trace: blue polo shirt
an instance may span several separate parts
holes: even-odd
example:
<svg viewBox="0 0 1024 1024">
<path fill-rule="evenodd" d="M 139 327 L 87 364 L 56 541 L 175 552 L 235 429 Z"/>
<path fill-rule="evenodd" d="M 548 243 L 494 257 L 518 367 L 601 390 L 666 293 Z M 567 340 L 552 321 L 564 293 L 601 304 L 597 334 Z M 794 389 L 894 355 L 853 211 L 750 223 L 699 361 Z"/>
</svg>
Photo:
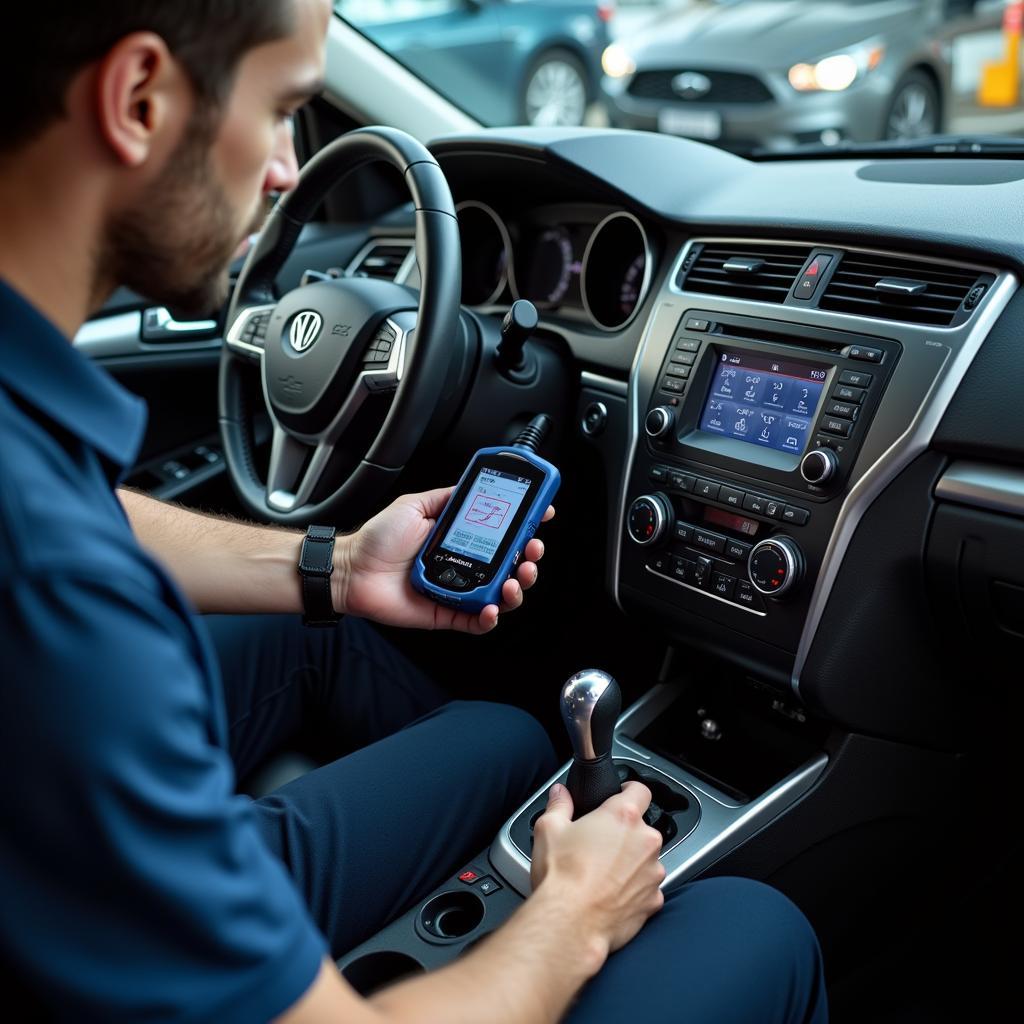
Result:
<svg viewBox="0 0 1024 1024">
<path fill-rule="evenodd" d="M 13 290 L 0 282 L 0 879 L 0 957 L 62 1020 L 264 1021 L 298 1001 L 313 981 L 326 948 L 288 874 L 258 836 L 251 801 L 235 794 L 219 674 L 201 624 L 165 571 L 136 543 L 113 487 L 137 454 L 145 425 L 144 405 L 73 348 L 66 338 Z"/>
</svg>

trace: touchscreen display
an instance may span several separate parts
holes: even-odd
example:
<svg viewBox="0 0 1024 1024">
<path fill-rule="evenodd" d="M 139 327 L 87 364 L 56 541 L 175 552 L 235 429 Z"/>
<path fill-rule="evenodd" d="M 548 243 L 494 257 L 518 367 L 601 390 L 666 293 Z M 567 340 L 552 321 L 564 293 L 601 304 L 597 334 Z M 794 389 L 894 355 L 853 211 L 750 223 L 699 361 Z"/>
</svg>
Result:
<svg viewBox="0 0 1024 1024">
<path fill-rule="evenodd" d="M 828 374 L 828 367 L 778 360 L 750 353 L 722 351 L 712 379 L 710 390 L 700 421 L 701 430 L 730 437 L 763 447 L 801 455 L 806 447 Z"/>
<path fill-rule="evenodd" d="M 441 544 L 447 550 L 488 563 L 492 560 L 531 486 L 531 479 L 484 467 L 478 473 Z"/>
</svg>

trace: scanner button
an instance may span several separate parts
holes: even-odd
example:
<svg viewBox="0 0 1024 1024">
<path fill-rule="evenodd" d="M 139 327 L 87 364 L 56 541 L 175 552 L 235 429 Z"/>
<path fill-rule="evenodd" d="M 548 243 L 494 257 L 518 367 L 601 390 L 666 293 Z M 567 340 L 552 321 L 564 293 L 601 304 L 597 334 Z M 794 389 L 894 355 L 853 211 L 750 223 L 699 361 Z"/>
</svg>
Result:
<svg viewBox="0 0 1024 1024">
<path fill-rule="evenodd" d="M 447 584 L 456 579 L 457 575 L 456 571 L 452 568 L 448 568 L 438 576 L 438 581 L 443 584 Z"/>
<path fill-rule="evenodd" d="M 451 587 L 458 589 L 464 589 L 467 585 L 467 580 L 461 576 L 456 574 L 451 582 Z"/>
</svg>

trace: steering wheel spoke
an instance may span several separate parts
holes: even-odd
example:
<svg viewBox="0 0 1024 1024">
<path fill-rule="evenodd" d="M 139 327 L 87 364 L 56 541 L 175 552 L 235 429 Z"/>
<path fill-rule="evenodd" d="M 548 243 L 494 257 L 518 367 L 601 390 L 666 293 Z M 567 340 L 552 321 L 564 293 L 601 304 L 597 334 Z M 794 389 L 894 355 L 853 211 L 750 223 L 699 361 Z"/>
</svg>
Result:
<svg viewBox="0 0 1024 1024">
<path fill-rule="evenodd" d="M 262 359 L 265 347 L 267 329 L 275 304 L 265 304 L 248 307 L 242 310 L 227 330 L 225 336 L 225 343 L 231 350 L 252 361 L 258 362 Z"/>
<path fill-rule="evenodd" d="M 266 501 L 269 508 L 279 512 L 288 512 L 309 502 L 333 453 L 333 446 L 324 440 L 311 445 L 291 435 L 279 425 L 274 423 L 271 451 L 266 490 Z"/>
</svg>

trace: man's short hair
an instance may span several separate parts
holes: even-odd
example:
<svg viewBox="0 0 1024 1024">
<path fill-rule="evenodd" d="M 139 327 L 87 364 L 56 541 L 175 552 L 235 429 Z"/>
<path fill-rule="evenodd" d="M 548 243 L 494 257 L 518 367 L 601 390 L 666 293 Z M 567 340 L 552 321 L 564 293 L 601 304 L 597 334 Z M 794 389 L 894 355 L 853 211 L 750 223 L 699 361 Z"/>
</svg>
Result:
<svg viewBox="0 0 1024 1024">
<path fill-rule="evenodd" d="M 71 80 L 80 70 L 109 51 L 121 38 L 135 31 L 151 31 L 161 36 L 190 78 L 200 105 L 214 109 L 229 93 L 239 61 L 251 48 L 285 36 L 290 30 L 293 0 L 68 0 L 19 0 L 15 27 L 8 25 L 0 52 L 0 152 L 12 150 L 41 133 L 65 112 L 65 95 Z"/>
</svg>

